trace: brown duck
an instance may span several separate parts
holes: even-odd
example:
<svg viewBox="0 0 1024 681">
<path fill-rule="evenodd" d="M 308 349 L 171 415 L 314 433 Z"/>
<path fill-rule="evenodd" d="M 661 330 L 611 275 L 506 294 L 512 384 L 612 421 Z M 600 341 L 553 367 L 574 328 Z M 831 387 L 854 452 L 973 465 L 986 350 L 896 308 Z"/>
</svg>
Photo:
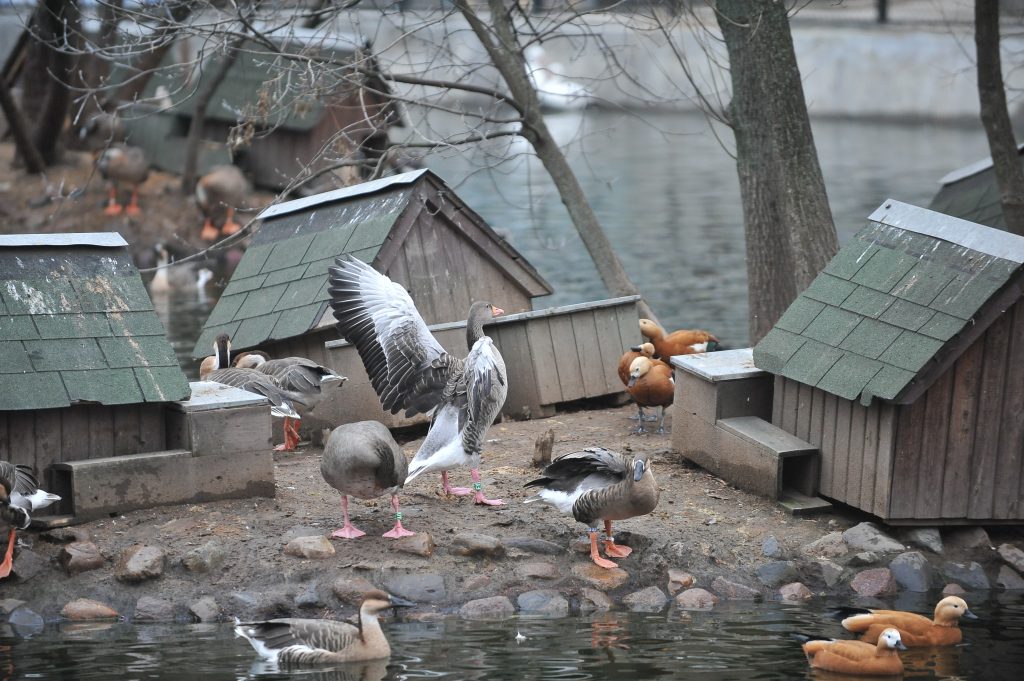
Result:
<svg viewBox="0 0 1024 681">
<path fill-rule="evenodd" d="M 873 645 L 862 641 L 840 640 L 797 635 L 797 639 L 803 641 L 803 650 L 811 667 L 832 672 L 865 676 L 891 676 L 902 675 L 904 668 L 897 651 L 907 649 L 901 641 L 900 632 L 893 628 L 887 628 L 881 634 L 877 643 Z"/>
<path fill-rule="evenodd" d="M 242 206 L 249 191 L 248 182 L 240 169 L 233 165 L 220 165 L 214 167 L 197 181 L 195 189 L 195 196 L 197 204 L 205 219 L 200 238 L 210 242 L 221 236 L 226 236 L 239 232 L 240 226 L 234 219 L 235 210 Z M 215 218 L 219 220 L 222 216 L 223 220 L 219 230 L 214 223 Z"/>
<path fill-rule="evenodd" d="M 967 604 L 962 598 L 955 596 L 948 596 L 939 601 L 935 608 L 933 620 L 912 612 L 874 609 L 850 608 L 840 608 L 839 613 L 846 616 L 842 619 L 842 626 L 849 631 L 861 634 L 860 640 L 874 644 L 885 629 L 895 626 L 900 632 L 902 641 L 907 647 L 954 646 L 962 641 L 962 633 L 958 623 L 961 618 L 977 619 L 976 615 L 970 611 Z"/>
<path fill-rule="evenodd" d="M 108 204 L 104 211 L 107 215 L 119 215 L 123 212 L 128 215 L 138 215 L 141 211 L 138 205 L 138 187 L 148 179 L 149 171 L 149 164 L 142 149 L 124 144 L 116 144 L 103 151 L 98 160 L 98 169 L 109 185 L 109 193 Z M 118 191 L 123 184 L 131 187 L 131 201 L 124 206 L 118 203 Z"/>
<path fill-rule="evenodd" d="M 664 433 L 664 423 L 667 407 L 673 403 L 675 388 L 672 369 L 666 362 L 641 356 L 632 361 L 630 368 L 630 377 L 627 386 L 627 391 L 638 406 L 640 421 L 635 433 L 646 433 L 644 426 L 643 407 L 661 407 L 661 418 L 657 433 Z"/>
</svg>

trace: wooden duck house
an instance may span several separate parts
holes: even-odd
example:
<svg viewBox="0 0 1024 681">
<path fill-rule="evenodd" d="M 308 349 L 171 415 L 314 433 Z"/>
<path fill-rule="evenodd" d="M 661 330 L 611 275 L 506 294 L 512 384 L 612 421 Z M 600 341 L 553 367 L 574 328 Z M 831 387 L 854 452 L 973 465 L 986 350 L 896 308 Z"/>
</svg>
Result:
<svg viewBox="0 0 1024 681">
<path fill-rule="evenodd" d="M 893 524 L 958 524 L 1024 521 L 1024 332 L 1024 238 L 889 199 L 871 215 L 869 224 L 845 245 L 752 352 L 756 367 L 775 376 L 771 420 L 776 427 L 816 447 L 820 453 L 819 494 L 865 511 Z"/>
</svg>

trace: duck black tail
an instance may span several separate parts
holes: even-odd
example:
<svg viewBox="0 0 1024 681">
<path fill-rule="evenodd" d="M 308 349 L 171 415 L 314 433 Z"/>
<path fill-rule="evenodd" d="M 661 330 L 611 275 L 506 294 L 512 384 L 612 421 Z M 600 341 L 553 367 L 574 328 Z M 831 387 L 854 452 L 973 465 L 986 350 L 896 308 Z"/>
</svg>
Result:
<svg viewBox="0 0 1024 681">
<path fill-rule="evenodd" d="M 866 614 L 870 614 L 871 610 L 867 608 L 847 606 L 840 606 L 830 609 L 828 612 L 829 616 L 837 620 L 841 620 L 855 615 Z"/>
<path fill-rule="evenodd" d="M 802 644 L 814 640 L 833 640 L 831 637 L 807 634 L 800 632 L 790 632 L 789 636 Z"/>
</svg>

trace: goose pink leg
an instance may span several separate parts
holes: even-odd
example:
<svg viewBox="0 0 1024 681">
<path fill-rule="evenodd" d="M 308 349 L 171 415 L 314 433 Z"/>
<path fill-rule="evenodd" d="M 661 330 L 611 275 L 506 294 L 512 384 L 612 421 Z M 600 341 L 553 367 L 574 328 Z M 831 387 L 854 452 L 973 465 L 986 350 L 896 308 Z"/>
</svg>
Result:
<svg viewBox="0 0 1024 681">
<path fill-rule="evenodd" d="M 349 518 L 348 503 L 348 496 L 344 494 L 341 495 L 342 501 L 344 523 L 343 527 L 334 531 L 331 536 L 337 538 L 354 539 L 365 535 L 365 532 L 359 530 L 352 525 Z"/>
<path fill-rule="evenodd" d="M 398 495 L 392 495 L 391 500 L 392 506 L 395 512 L 396 523 L 393 529 L 383 534 L 382 537 L 397 538 L 408 536 L 412 536 L 416 533 L 407 530 L 403 527 L 401 522 L 402 518 L 402 514 L 400 510 Z"/>
<path fill-rule="evenodd" d="M 13 552 L 15 544 L 16 535 L 15 531 L 12 527 L 9 531 L 9 535 L 8 544 L 5 552 L 3 561 L 0 564 L 0 578 L 6 577 L 11 573 L 13 562 Z"/>
<path fill-rule="evenodd" d="M 611 529 L 611 520 L 605 520 L 605 538 L 603 541 L 606 554 L 611 557 L 625 557 L 633 553 L 630 547 L 615 544 Z"/>
<path fill-rule="evenodd" d="M 460 487 L 451 487 L 449 481 L 447 471 L 442 471 L 442 488 L 446 494 L 451 495 L 460 496 L 469 495 L 472 491 L 470 488 Z"/>
<path fill-rule="evenodd" d="M 482 492 L 482 486 L 480 482 L 481 476 L 478 469 L 472 469 L 473 489 L 475 490 L 474 503 L 481 505 L 489 505 L 491 506 L 504 505 L 503 501 L 499 499 L 487 499 Z"/>
</svg>

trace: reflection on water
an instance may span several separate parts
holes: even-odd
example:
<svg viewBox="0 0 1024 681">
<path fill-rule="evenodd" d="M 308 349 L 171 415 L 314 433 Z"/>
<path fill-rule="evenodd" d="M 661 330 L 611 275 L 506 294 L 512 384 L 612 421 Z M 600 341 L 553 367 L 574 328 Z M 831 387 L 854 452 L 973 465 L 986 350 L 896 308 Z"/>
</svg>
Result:
<svg viewBox="0 0 1024 681">
<path fill-rule="evenodd" d="M 472 622 L 453 619 L 431 622 L 385 622 L 393 650 L 391 660 L 310 670 L 282 670 L 262 663 L 244 640 L 233 637 L 230 625 L 138 625 L 118 623 L 86 627 L 56 627 L 26 639 L 0 632 L 0 681 L 28 678 L 59 678 L 119 681 L 130 679 L 289 679 L 317 681 L 368 679 L 542 679 L 605 680 L 658 678 L 779 681 L 793 679 L 848 681 L 854 678 L 809 670 L 798 643 L 788 636 L 795 631 L 845 637 L 843 630 L 825 613 L 832 602 L 818 600 L 805 604 L 722 602 L 711 612 L 681 612 L 675 609 L 655 614 L 605 613 L 589 617 L 554 619 L 521 617 L 501 622 Z M 1024 594 L 1002 593 L 987 600 L 973 593 L 969 602 L 982 619 L 965 625 L 965 644 L 951 648 L 910 650 L 902 654 L 909 678 L 971 681 L 1017 681 L 1024 658 Z M 917 611 L 929 611 L 936 596 L 913 595 L 899 599 Z"/>
</svg>

